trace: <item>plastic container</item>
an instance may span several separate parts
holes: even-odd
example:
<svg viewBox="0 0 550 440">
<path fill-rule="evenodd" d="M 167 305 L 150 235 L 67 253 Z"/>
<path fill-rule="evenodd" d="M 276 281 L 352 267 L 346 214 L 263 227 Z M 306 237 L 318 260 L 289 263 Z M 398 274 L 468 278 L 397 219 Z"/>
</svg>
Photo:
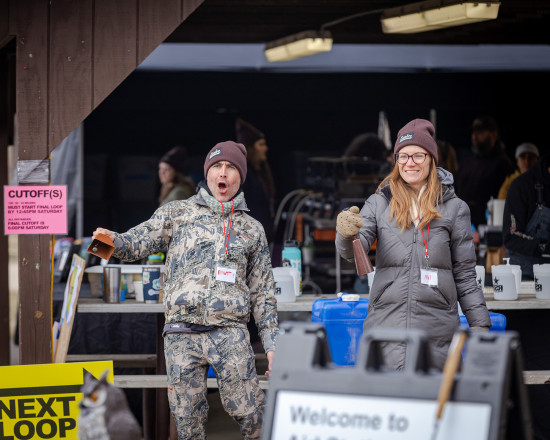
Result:
<svg viewBox="0 0 550 440">
<path fill-rule="evenodd" d="M 521 267 L 518 265 L 509 265 L 509 258 L 504 258 L 507 264 L 499 265 L 492 265 L 491 267 L 494 295 L 495 300 L 515 300 L 518 298 L 518 294 L 521 288 L 521 280 L 522 276 Z"/>
<path fill-rule="evenodd" d="M 500 313 L 489 312 L 490 317 L 492 326 L 489 329 L 490 332 L 504 332 L 506 328 L 506 317 Z M 461 314 L 459 315 L 461 327 L 465 328 L 469 328 L 469 325 L 465 316 Z"/>
<path fill-rule="evenodd" d="M 541 299 L 550 299 L 550 264 L 533 264 L 533 270 L 535 282 L 535 290 L 536 298 Z"/>
<path fill-rule="evenodd" d="M 282 253 L 282 263 L 283 267 L 288 266 L 293 267 L 298 270 L 299 276 L 299 291 L 298 295 L 302 295 L 302 258 L 300 249 L 298 246 L 298 242 L 294 240 L 287 240 L 284 245 Z"/>
<path fill-rule="evenodd" d="M 359 295 L 351 295 L 343 293 L 340 298 L 334 299 L 328 299 L 324 298 L 315 300 L 312 306 L 312 322 L 321 322 L 325 327 L 332 359 L 334 364 L 342 366 L 350 366 L 356 363 L 358 350 L 363 331 L 363 324 L 367 316 L 369 299 L 359 298 Z"/>
<path fill-rule="evenodd" d="M 296 298 L 299 294 L 299 275 L 297 269 L 290 267 L 276 267 L 272 269 L 275 283 L 275 295 L 278 302 L 295 302 Z"/>
</svg>

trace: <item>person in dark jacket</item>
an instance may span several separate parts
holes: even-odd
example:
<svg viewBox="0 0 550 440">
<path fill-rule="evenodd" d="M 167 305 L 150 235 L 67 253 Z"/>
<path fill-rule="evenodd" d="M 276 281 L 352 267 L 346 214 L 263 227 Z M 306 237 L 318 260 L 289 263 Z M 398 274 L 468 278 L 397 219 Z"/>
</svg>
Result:
<svg viewBox="0 0 550 440">
<path fill-rule="evenodd" d="M 243 186 L 243 191 L 246 195 L 247 203 L 251 216 L 259 221 L 264 227 L 267 239 L 270 244 L 273 240 L 274 207 L 275 199 L 275 186 L 267 156 L 268 148 L 264 134 L 250 123 L 240 118 L 236 119 L 236 126 L 237 142 L 244 144 L 247 150 L 248 177 Z"/>
<path fill-rule="evenodd" d="M 357 234 L 367 251 L 377 238 L 376 259 L 376 270 L 370 293 L 369 308 L 364 328 L 385 327 L 406 329 L 413 328 L 425 331 L 430 342 L 432 365 L 442 370 L 452 337 L 460 325 L 457 302 L 459 302 L 471 328 L 475 330 L 486 329 L 492 325 L 482 291 L 476 282 L 476 258 L 471 227 L 470 214 L 467 204 L 454 194 L 452 173 L 436 166 L 438 155 L 437 144 L 433 137 L 434 127 L 428 120 L 414 119 L 401 129 L 394 147 L 395 163 L 393 170 L 382 182 L 376 192 L 368 198 L 360 212 L 357 206 L 341 212 L 337 218 L 336 248 L 341 256 L 352 262 L 354 258 L 352 241 Z M 399 343 L 386 343 L 383 348 L 384 364 L 399 371 L 404 368 L 405 346 Z"/>
<path fill-rule="evenodd" d="M 159 198 L 159 206 L 175 200 L 185 200 L 195 194 L 195 184 L 189 178 L 184 175 L 184 169 L 187 159 L 187 151 L 185 147 L 181 146 L 175 146 L 162 156 L 159 162 L 159 179 L 161 183 L 161 188 Z"/>
<path fill-rule="evenodd" d="M 471 212 L 472 223 L 477 229 L 479 224 L 487 224 L 485 214 L 490 197 L 497 198 L 500 188 L 506 177 L 514 172 L 514 165 L 512 161 L 507 155 L 503 144 L 500 138 L 498 126 L 495 120 L 489 116 L 482 116 L 474 120 L 472 127 L 472 156 L 461 159 L 456 175 L 456 194 L 467 203 Z"/>
<path fill-rule="evenodd" d="M 550 264 L 550 154 L 546 154 L 530 169 L 516 178 L 511 185 L 506 198 L 503 220 L 503 241 L 510 258 L 510 264 L 518 264 L 522 267 L 522 280 L 534 280 L 533 264 Z"/>
</svg>

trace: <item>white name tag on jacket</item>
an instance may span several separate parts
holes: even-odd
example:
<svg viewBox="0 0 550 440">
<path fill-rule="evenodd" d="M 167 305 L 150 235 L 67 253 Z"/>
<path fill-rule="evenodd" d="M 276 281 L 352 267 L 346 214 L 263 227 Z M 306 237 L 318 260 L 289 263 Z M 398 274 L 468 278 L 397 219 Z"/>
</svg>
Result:
<svg viewBox="0 0 550 440">
<path fill-rule="evenodd" d="M 437 286 L 438 284 L 438 277 L 437 270 L 433 269 L 421 269 L 421 284 L 431 286 Z"/>
<path fill-rule="evenodd" d="M 217 266 L 216 271 L 216 280 L 231 283 L 235 283 L 236 277 L 236 269 L 234 268 L 230 268 L 221 266 Z"/>
</svg>

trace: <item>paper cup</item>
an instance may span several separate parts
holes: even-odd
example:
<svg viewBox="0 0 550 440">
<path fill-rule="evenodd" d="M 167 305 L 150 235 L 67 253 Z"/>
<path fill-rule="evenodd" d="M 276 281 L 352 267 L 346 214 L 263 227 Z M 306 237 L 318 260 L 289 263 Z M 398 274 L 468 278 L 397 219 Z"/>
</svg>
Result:
<svg viewBox="0 0 550 440">
<path fill-rule="evenodd" d="M 142 281 L 134 281 L 133 284 L 135 292 L 135 296 L 136 302 L 144 302 L 143 288 L 143 284 Z"/>
<path fill-rule="evenodd" d="M 550 299 L 550 264 L 534 264 L 533 269 L 535 285 L 535 290 L 536 298 L 541 299 Z"/>
<path fill-rule="evenodd" d="M 477 283 L 480 287 L 483 290 L 485 283 L 485 267 L 480 265 L 476 265 L 475 267 L 476 275 L 476 279 Z"/>
</svg>

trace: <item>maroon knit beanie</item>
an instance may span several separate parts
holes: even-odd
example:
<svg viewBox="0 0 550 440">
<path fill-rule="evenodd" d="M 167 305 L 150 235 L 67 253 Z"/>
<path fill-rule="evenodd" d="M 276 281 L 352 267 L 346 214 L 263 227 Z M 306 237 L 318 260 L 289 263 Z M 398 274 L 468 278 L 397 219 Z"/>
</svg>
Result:
<svg viewBox="0 0 550 440">
<path fill-rule="evenodd" d="M 394 153 L 396 154 L 404 147 L 410 145 L 416 145 L 425 149 L 433 157 L 437 164 L 438 154 L 437 144 L 433 136 L 435 132 L 435 129 L 430 121 L 423 119 L 414 119 L 405 125 L 398 133 L 394 149 Z"/>
<path fill-rule="evenodd" d="M 245 146 L 243 144 L 232 141 L 226 141 L 217 144 L 210 150 L 206 157 L 204 164 L 204 175 L 206 179 L 209 168 L 214 164 L 221 161 L 227 161 L 235 165 L 239 172 L 241 180 L 241 184 L 243 184 L 246 178 L 247 170 L 247 163 L 246 159 L 247 153 Z"/>
<path fill-rule="evenodd" d="M 159 162 L 163 162 L 168 164 L 174 168 L 178 172 L 183 173 L 187 158 L 187 152 L 185 147 L 181 146 L 176 146 L 170 150 L 164 155 L 161 158 Z"/>
</svg>

